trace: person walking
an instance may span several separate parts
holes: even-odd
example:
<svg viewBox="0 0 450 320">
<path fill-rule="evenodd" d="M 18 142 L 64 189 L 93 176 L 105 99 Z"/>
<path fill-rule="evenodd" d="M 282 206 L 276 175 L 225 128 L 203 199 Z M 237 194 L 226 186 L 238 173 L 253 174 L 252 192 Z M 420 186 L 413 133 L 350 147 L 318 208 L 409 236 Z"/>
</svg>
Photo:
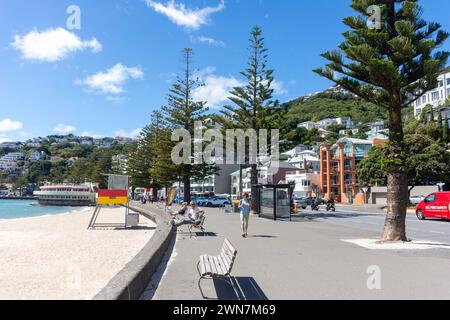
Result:
<svg viewBox="0 0 450 320">
<path fill-rule="evenodd" d="M 250 209 L 251 207 L 250 202 L 250 198 L 248 193 L 245 193 L 242 200 L 241 200 L 239 205 L 241 222 L 242 233 L 242 237 L 246 238 L 247 236 L 248 238 L 248 230 L 250 215 Z"/>
</svg>

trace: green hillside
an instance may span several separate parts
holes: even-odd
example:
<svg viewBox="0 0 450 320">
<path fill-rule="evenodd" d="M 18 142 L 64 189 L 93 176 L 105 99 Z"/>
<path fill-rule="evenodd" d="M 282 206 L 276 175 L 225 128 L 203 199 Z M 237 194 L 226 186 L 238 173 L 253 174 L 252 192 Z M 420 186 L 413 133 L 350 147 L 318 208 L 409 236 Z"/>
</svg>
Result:
<svg viewBox="0 0 450 320">
<path fill-rule="evenodd" d="M 289 110 L 287 116 L 288 122 L 298 124 L 307 121 L 318 121 L 327 118 L 333 118 L 347 116 L 351 117 L 353 121 L 365 123 L 373 122 L 378 120 L 387 118 L 387 113 L 385 109 L 369 103 L 354 97 L 352 95 L 340 93 L 325 93 L 320 93 L 310 98 L 305 98 L 303 97 L 285 104 L 285 107 Z"/>
</svg>

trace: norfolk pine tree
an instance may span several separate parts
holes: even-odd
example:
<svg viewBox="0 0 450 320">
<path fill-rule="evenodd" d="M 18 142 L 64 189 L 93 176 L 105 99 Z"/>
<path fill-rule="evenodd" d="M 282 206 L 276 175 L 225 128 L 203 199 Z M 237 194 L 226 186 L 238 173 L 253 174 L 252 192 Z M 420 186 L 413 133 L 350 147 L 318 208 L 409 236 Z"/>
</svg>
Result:
<svg viewBox="0 0 450 320">
<path fill-rule="evenodd" d="M 265 46 L 261 28 L 257 26 L 252 29 L 250 41 L 248 67 L 241 74 L 247 81 L 246 85 L 241 87 L 237 87 L 232 90 L 229 99 L 235 104 L 232 106 L 225 106 L 222 112 L 226 119 L 232 119 L 233 126 L 238 129 L 253 129 L 257 132 L 262 129 L 274 129 L 271 125 L 270 120 L 273 119 L 274 108 L 274 103 L 272 99 L 273 92 L 272 83 L 274 79 L 273 74 L 274 70 L 268 69 L 268 55 Z M 251 162 L 251 188 L 252 198 L 251 209 L 253 213 L 259 213 L 259 203 L 258 194 L 256 186 L 258 183 L 258 166 L 255 159 L 249 159 Z"/>
<path fill-rule="evenodd" d="M 204 101 L 196 101 L 193 95 L 194 91 L 203 85 L 200 81 L 191 67 L 193 51 L 189 48 L 183 49 L 184 67 L 184 72 L 183 76 L 177 78 L 176 82 L 170 90 L 168 98 L 168 104 L 162 107 L 162 113 L 164 121 L 167 125 L 167 128 L 171 130 L 183 129 L 189 131 L 193 142 L 194 132 L 194 128 L 195 122 L 204 120 L 208 117 L 206 114 L 208 110 Z M 202 164 L 194 164 L 194 148 L 192 144 L 190 157 L 193 163 L 187 164 L 180 164 L 175 167 L 176 173 L 183 183 L 184 189 L 184 201 L 188 203 L 191 199 L 191 179 L 202 179 L 210 175 L 216 174 L 218 168 L 214 165 Z"/>
<path fill-rule="evenodd" d="M 390 139 L 386 151 L 388 162 L 388 208 L 382 241 L 407 241 L 405 226 L 408 188 L 407 181 L 407 169 L 405 165 L 406 156 L 402 120 L 402 110 L 408 107 L 423 94 L 437 86 L 437 77 L 444 68 L 449 56 L 449 52 L 432 52 L 449 37 L 438 23 L 428 23 L 420 18 L 422 11 L 417 0 L 353 0 L 351 6 L 360 15 L 345 18 L 343 22 L 352 30 L 343 33 L 345 40 L 337 50 L 328 52 L 321 55 L 330 62 L 325 68 L 314 70 L 320 75 L 325 77 L 367 101 L 386 108 L 389 114 Z M 381 22 L 380 28 L 368 22 L 379 7 Z M 338 73 L 342 77 L 335 77 Z"/>
</svg>

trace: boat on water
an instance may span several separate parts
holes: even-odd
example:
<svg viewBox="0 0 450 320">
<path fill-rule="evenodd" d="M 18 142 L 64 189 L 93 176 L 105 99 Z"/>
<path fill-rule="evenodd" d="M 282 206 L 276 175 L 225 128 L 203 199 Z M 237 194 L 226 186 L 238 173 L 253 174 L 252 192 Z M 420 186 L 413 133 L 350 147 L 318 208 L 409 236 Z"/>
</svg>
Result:
<svg viewBox="0 0 450 320">
<path fill-rule="evenodd" d="M 38 199 L 39 205 L 50 206 L 92 206 L 96 204 L 96 192 L 93 186 L 85 185 L 57 185 L 53 186 L 44 186 L 40 187 L 40 191 L 35 191 L 34 194 Z"/>
</svg>

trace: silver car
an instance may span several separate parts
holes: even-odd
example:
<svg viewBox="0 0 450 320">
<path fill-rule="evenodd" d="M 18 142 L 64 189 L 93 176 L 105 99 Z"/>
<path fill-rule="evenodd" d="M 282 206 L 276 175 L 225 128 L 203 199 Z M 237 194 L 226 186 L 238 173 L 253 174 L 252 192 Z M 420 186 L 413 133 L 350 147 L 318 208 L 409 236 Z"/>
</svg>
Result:
<svg viewBox="0 0 450 320">
<path fill-rule="evenodd" d="M 424 197 L 426 196 L 419 195 L 421 196 L 411 196 L 409 200 L 411 204 L 416 205 L 417 205 L 426 198 Z"/>
</svg>

